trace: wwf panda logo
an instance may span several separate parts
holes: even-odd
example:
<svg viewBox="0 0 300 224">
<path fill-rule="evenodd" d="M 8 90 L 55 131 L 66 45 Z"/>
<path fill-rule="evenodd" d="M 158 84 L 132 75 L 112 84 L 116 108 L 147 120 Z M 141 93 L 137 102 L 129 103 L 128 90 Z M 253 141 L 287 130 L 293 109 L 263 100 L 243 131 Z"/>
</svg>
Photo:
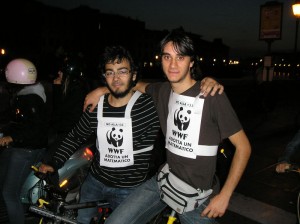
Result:
<svg viewBox="0 0 300 224">
<path fill-rule="evenodd" d="M 123 141 L 123 129 L 117 129 L 113 127 L 112 130 L 107 131 L 106 135 L 107 139 L 107 141 L 108 143 L 114 145 L 112 146 L 118 147 L 122 145 Z"/>
<path fill-rule="evenodd" d="M 174 117 L 174 122 L 175 126 L 177 126 L 179 130 L 186 130 L 188 127 L 190 122 L 190 118 L 191 110 L 184 110 L 183 107 L 180 107 L 180 109 L 175 110 Z"/>
</svg>

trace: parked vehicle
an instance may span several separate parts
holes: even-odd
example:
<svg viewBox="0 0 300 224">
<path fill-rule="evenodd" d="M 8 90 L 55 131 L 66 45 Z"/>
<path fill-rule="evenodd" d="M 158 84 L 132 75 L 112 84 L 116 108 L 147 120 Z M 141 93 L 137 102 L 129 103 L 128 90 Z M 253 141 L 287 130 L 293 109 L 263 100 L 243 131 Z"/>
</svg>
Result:
<svg viewBox="0 0 300 224">
<path fill-rule="evenodd" d="M 47 218 L 46 219 L 42 219 L 40 223 L 59 223 L 58 220 L 64 218 L 55 217 L 56 214 L 66 216 L 66 223 L 77 223 L 75 222 L 76 215 L 69 211 L 70 214 L 66 214 L 68 210 L 62 211 L 61 208 L 66 205 L 78 202 L 79 198 L 80 187 L 86 176 L 93 158 L 93 152 L 92 148 L 94 143 L 90 143 L 84 145 L 70 157 L 70 158 L 58 172 L 45 174 L 38 172 L 38 164 L 33 166 L 33 170 L 24 183 L 21 195 L 22 204 L 23 203 L 28 206 L 30 211 Z M 47 219 L 53 220 L 51 222 Z"/>
</svg>

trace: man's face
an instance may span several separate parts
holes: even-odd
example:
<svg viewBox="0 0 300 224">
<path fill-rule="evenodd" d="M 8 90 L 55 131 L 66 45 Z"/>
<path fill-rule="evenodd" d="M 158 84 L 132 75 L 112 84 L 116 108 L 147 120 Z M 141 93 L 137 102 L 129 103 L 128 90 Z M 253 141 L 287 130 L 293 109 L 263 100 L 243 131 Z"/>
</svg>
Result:
<svg viewBox="0 0 300 224">
<path fill-rule="evenodd" d="M 121 98 L 125 96 L 129 93 L 133 86 L 133 83 L 136 78 L 136 74 L 132 75 L 131 71 L 130 70 L 130 65 L 128 61 L 129 60 L 124 59 L 119 63 L 118 64 L 116 59 L 113 63 L 107 63 L 105 66 L 105 77 L 108 89 L 109 89 L 111 94 L 115 97 L 117 98 Z"/>
<path fill-rule="evenodd" d="M 172 83 L 180 83 L 187 79 L 191 79 L 190 69 L 193 65 L 193 62 L 191 61 L 191 57 L 187 56 L 184 56 L 175 51 L 175 49 L 172 42 L 168 42 L 165 46 L 163 50 L 162 61 L 162 68 L 169 81 Z"/>
</svg>

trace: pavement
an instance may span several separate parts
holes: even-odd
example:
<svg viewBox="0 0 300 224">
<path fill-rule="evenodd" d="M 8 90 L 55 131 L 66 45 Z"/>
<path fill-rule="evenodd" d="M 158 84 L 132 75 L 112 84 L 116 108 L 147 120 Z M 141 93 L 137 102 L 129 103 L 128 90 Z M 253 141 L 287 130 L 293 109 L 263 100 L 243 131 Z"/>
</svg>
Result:
<svg viewBox="0 0 300 224">
<path fill-rule="evenodd" d="M 297 224 L 297 199 L 300 188 L 299 173 L 293 173 L 277 174 L 275 170 L 278 158 L 283 152 L 286 145 L 300 127 L 300 107 L 299 100 L 300 94 L 299 90 L 300 84 L 299 80 L 279 80 L 269 83 L 265 83 L 259 86 L 246 79 L 239 80 L 224 80 L 225 90 L 235 109 L 239 117 L 252 146 L 252 154 L 244 174 L 230 202 L 229 208 L 223 217 L 218 220 L 220 224 Z M 227 169 L 223 157 L 223 162 L 219 159 L 219 170 L 222 170 L 222 164 L 225 171 L 222 172 L 225 179 Z M 229 158 L 231 154 L 230 148 L 227 143 L 228 152 Z"/>
<path fill-rule="evenodd" d="M 278 158 L 284 150 L 286 145 L 300 127 L 300 80 L 276 80 L 272 82 L 257 85 L 250 77 L 239 79 L 220 79 L 220 81 L 225 87 L 225 91 L 238 115 L 252 146 L 252 154 L 244 174 L 231 199 L 228 209 L 223 217 L 218 219 L 219 224 L 297 224 L 297 204 L 298 194 L 300 190 L 300 177 L 298 173 L 276 174 L 275 169 Z M 222 184 L 226 177 L 234 150 L 232 146 L 227 140 L 221 143 L 225 150 L 226 159 L 222 153 L 218 157 L 218 173 Z M 6 215 L 0 210 L 0 223 L 5 223 L 3 220 Z M 34 223 L 33 219 L 28 218 L 26 223 Z"/>
</svg>

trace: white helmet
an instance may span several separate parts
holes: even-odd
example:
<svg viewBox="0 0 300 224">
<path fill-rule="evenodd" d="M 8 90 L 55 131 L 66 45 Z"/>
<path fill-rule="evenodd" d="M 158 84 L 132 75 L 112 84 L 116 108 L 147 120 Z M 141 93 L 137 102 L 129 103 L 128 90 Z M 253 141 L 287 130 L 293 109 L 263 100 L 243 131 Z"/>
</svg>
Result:
<svg viewBox="0 0 300 224">
<path fill-rule="evenodd" d="M 34 84 L 36 81 L 37 77 L 37 73 L 36 68 L 33 63 L 26 59 L 18 58 L 20 59 L 15 59 L 9 62 L 6 68 L 5 72 L 6 78 L 9 83 L 20 84 Z"/>
</svg>

